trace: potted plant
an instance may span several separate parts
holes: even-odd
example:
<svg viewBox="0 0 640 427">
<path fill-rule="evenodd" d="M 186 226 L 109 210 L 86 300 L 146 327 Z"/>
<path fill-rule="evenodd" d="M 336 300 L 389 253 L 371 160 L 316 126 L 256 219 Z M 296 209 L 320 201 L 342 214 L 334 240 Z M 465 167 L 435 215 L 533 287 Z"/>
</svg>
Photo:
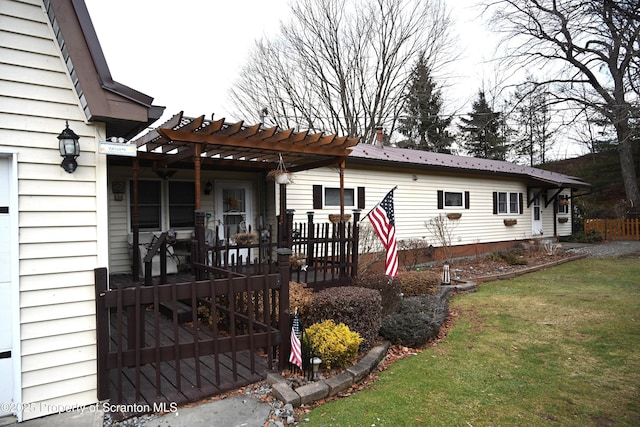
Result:
<svg viewBox="0 0 640 427">
<path fill-rule="evenodd" d="M 333 223 L 343 222 L 347 222 L 351 219 L 351 214 L 345 214 L 341 216 L 340 214 L 329 214 L 328 217 L 329 217 L 329 221 Z"/>
<path fill-rule="evenodd" d="M 517 224 L 517 219 L 504 219 L 503 221 L 505 226 L 512 226 Z"/>
<path fill-rule="evenodd" d="M 450 220 L 455 220 L 460 219 L 462 214 L 460 213 L 447 213 L 447 218 Z"/>
<path fill-rule="evenodd" d="M 286 185 L 292 182 L 291 175 L 286 168 L 283 160 L 281 154 L 279 154 L 279 161 L 276 169 L 271 170 L 267 174 L 267 179 L 274 181 L 278 184 L 282 184 Z"/>
<path fill-rule="evenodd" d="M 568 217 L 559 217 L 558 220 L 559 223 L 567 223 L 568 221 Z"/>
</svg>

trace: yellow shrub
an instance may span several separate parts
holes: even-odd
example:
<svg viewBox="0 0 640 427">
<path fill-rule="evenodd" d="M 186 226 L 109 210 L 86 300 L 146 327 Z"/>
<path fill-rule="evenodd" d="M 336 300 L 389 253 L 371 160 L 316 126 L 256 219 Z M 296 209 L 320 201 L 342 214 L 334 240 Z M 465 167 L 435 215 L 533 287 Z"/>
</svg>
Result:
<svg viewBox="0 0 640 427">
<path fill-rule="evenodd" d="M 357 356 L 360 344 L 363 340 L 357 332 L 352 332 L 343 322 L 337 325 L 331 320 L 327 320 L 323 322 L 314 324 L 306 329 L 306 338 L 309 345 L 315 350 L 315 354 L 322 359 L 322 365 L 328 369 L 348 366 Z"/>
</svg>

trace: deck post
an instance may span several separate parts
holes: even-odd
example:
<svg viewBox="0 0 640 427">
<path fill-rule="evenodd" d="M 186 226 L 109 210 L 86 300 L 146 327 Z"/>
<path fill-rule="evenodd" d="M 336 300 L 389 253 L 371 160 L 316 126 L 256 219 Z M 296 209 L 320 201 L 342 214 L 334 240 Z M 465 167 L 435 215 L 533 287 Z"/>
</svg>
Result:
<svg viewBox="0 0 640 427">
<path fill-rule="evenodd" d="M 109 372 L 107 365 L 107 355 L 109 351 L 109 320 L 108 311 L 105 307 L 104 302 L 108 281 L 107 268 L 102 267 L 94 269 L 95 291 L 96 317 L 96 341 L 97 363 L 97 396 L 98 400 L 104 400 L 110 398 Z"/>
<path fill-rule="evenodd" d="M 291 326 L 290 321 L 289 298 L 290 264 L 289 258 L 292 253 L 291 248 L 278 248 L 277 250 L 279 277 L 280 282 L 279 295 L 279 319 L 280 343 L 278 369 L 283 370 L 287 366 L 290 349 L 290 342 Z"/>
<path fill-rule="evenodd" d="M 307 238 L 308 242 L 307 247 L 307 265 L 314 265 L 314 254 L 315 236 L 314 213 L 312 210 L 307 212 L 308 221 L 308 225 Z"/>
<path fill-rule="evenodd" d="M 192 248 L 195 247 L 195 254 L 192 252 L 192 263 L 206 264 L 205 225 L 206 211 L 197 209 L 194 213 L 195 215 L 195 237 L 196 241 Z M 195 275 L 197 280 L 204 280 L 204 269 L 197 267 L 199 268 L 195 268 Z"/>
<path fill-rule="evenodd" d="M 358 276 L 359 250 L 359 225 L 361 210 L 359 209 L 354 209 L 353 212 L 352 244 L 352 264 L 351 277 L 354 278 Z"/>
</svg>

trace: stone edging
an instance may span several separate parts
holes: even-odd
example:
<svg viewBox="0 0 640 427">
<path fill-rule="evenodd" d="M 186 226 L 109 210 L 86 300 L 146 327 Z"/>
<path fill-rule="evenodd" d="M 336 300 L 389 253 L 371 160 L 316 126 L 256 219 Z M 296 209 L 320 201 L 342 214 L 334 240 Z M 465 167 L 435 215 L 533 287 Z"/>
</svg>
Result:
<svg viewBox="0 0 640 427">
<path fill-rule="evenodd" d="M 375 369 L 385 356 L 390 346 L 390 342 L 386 342 L 377 346 L 372 349 L 356 364 L 348 368 L 342 373 L 324 380 L 312 382 L 294 389 L 290 386 L 286 379 L 282 377 L 279 373 L 268 373 L 266 380 L 272 387 L 272 392 L 274 396 L 285 404 L 290 404 L 295 407 L 325 398 L 334 396 L 341 392 L 346 390 L 351 387 L 354 383 L 358 383 L 364 379 L 370 373 Z"/>
<path fill-rule="evenodd" d="M 474 279 L 477 283 L 481 283 L 489 281 L 508 279 L 523 275 L 529 273 L 545 269 L 565 263 L 582 259 L 589 256 L 586 254 L 579 254 L 573 256 L 555 261 L 526 268 L 515 271 L 500 274 L 484 276 L 478 277 Z"/>
</svg>

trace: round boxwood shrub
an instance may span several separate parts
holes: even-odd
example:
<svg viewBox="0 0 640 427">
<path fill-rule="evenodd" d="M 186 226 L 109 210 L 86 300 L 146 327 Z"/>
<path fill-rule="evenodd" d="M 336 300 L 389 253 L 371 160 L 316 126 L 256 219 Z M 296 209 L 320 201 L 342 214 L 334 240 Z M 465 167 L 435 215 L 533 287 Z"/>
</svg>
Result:
<svg viewBox="0 0 640 427">
<path fill-rule="evenodd" d="M 325 289 L 315 294 L 311 306 L 310 314 L 307 323 L 310 324 L 323 322 L 327 320 L 331 320 L 338 324 L 343 322 L 352 331 L 357 332 L 363 340 L 360 350 L 367 350 L 377 341 L 382 315 L 381 294 L 376 290 L 359 287 L 349 286 L 347 287 L 335 287 Z"/>
<path fill-rule="evenodd" d="M 410 297 L 422 295 L 433 295 L 437 293 L 440 287 L 442 281 L 439 274 L 430 270 L 421 270 L 417 271 L 407 271 L 399 272 L 396 280 L 402 292 L 405 297 Z"/>
<path fill-rule="evenodd" d="M 426 295 L 407 298 L 402 300 L 396 312 L 384 318 L 379 333 L 394 344 L 402 345 L 410 347 L 419 347 L 436 338 L 444 321 L 449 313 L 448 302 L 450 290 L 440 291 L 437 295 Z"/>
<path fill-rule="evenodd" d="M 356 286 L 379 291 L 381 296 L 382 310 L 381 314 L 383 317 L 395 312 L 401 300 L 401 289 L 397 280 L 392 280 L 387 276 L 381 273 L 370 273 L 357 278 L 354 284 Z"/>
</svg>

